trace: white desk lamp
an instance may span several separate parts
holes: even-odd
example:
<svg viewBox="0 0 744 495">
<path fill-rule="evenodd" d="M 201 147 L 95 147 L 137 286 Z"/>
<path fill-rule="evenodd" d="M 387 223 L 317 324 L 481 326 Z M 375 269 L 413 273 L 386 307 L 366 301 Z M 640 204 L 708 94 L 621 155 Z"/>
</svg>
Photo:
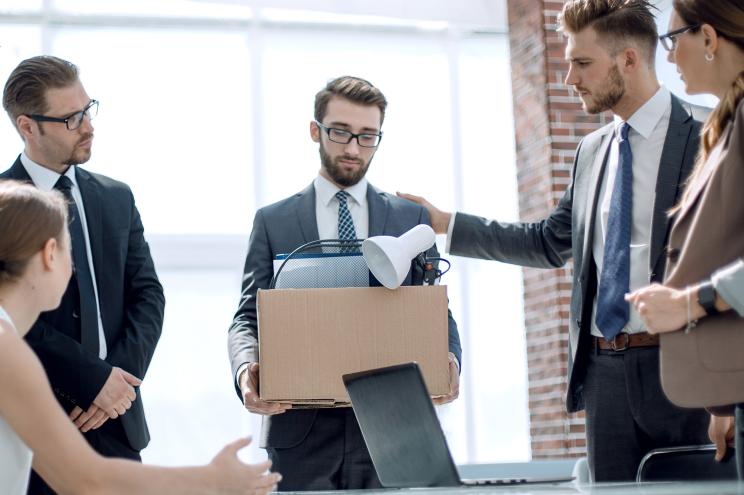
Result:
<svg viewBox="0 0 744 495">
<path fill-rule="evenodd" d="M 430 248 L 435 242 L 435 234 L 431 226 L 420 224 L 398 237 L 386 236 L 375 236 L 364 240 L 361 246 L 362 253 L 370 271 L 379 282 L 388 289 L 396 289 L 401 285 L 411 267 L 411 261 L 421 253 Z"/>
</svg>

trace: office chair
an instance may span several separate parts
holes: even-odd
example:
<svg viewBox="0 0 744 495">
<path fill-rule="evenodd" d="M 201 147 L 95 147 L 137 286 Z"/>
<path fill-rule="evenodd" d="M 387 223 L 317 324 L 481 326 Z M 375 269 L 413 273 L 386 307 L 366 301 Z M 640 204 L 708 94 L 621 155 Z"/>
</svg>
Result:
<svg viewBox="0 0 744 495">
<path fill-rule="evenodd" d="M 735 460 L 734 449 L 729 447 L 726 455 L 721 462 L 717 462 L 714 457 L 715 453 L 715 445 L 704 445 L 664 448 L 651 451 L 643 458 L 639 466 L 636 479 L 637 482 L 659 481 L 730 480 L 738 479 Z"/>
</svg>

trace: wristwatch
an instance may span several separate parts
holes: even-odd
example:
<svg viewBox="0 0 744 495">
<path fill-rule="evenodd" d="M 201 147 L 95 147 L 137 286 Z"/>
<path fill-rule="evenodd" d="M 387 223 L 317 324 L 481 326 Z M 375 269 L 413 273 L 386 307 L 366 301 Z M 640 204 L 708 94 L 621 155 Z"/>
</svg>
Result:
<svg viewBox="0 0 744 495">
<path fill-rule="evenodd" d="M 715 315 L 719 313 L 715 306 L 716 296 L 716 291 L 710 280 L 699 285 L 698 290 L 698 302 L 704 309 L 707 315 L 710 316 Z"/>
</svg>

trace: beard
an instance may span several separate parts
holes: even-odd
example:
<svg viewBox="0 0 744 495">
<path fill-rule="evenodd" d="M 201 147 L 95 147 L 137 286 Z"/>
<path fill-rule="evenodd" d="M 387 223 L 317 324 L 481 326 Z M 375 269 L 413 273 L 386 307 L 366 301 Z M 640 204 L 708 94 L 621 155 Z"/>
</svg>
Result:
<svg viewBox="0 0 744 495">
<path fill-rule="evenodd" d="M 611 109 L 621 100 L 625 93 L 625 83 L 616 64 L 615 63 L 598 90 L 594 93 L 592 101 L 584 104 L 584 110 L 590 114 L 597 114 Z"/>
<path fill-rule="evenodd" d="M 70 166 L 73 166 L 85 163 L 90 159 L 92 153 L 90 149 L 79 148 L 76 146 L 71 152 L 70 156 L 63 163 Z M 89 134 L 82 137 L 78 144 L 88 139 L 92 138 L 92 134 Z"/>
<path fill-rule="evenodd" d="M 365 176 L 371 162 L 372 158 L 365 164 L 361 159 L 346 155 L 342 155 L 332 158 L 326 151 L 322 143 L 320 143 L 319 150 L 322 168 L 326 171 L 333 181 L 340 186 L 345 187 L 349 187 L 355 185 Z M 357 171 L 348 172 L 338 163 L 342 160 L 356 161 L 360 166 Z"/>
</svg>

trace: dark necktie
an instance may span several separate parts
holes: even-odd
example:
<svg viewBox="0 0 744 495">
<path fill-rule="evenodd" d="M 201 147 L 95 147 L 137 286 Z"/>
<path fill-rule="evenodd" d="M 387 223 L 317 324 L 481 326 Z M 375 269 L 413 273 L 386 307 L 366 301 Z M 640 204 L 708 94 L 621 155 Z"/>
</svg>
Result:
<svg viewBox="0 0 744 495">
<path fill-rule="evenodd" d="M 607 341 L 612 340 L 627 324 L 629 317 L 629 305 L 623 298 L 629 290 L 630 278 L 630 248 L 632 217 L 632 153 L 628 139 L 629 125 L 623 122 L 618 140 L 619 150 L 618 165 L 611 198 L 604 249 L 604 254 L 597 298 L 596 324 Z"/>
<path fill-rule="evenodd" d="M 79 295 L 79 316 L 81 320 L 81 343 L 85 349 L 99 356 L 99 342 L 98 321 L 94 288 L 88 258 L 83 228 L 76 203 L 72 194 L 72 182 L 68 177 L 63 175 L 59 179 L 54 187 L 64 195 L 68 203 L 69 227 L 75 276 L 70 283 L 76 283 Z"/>
<path fill-rule="evenodd" d="M 335 195 L 339 202 L 338 215 L 338 235 L 340 240 L 352 240 L 356 239 L 356 234 L 354 224 L 348 206 L 348 199 L 349 195 L 346 191 L 340 190 Z M 345 247 L 340 250 L 343 252 L 353 252 L 357 251 L 357 247 Z"/>
</svg>

